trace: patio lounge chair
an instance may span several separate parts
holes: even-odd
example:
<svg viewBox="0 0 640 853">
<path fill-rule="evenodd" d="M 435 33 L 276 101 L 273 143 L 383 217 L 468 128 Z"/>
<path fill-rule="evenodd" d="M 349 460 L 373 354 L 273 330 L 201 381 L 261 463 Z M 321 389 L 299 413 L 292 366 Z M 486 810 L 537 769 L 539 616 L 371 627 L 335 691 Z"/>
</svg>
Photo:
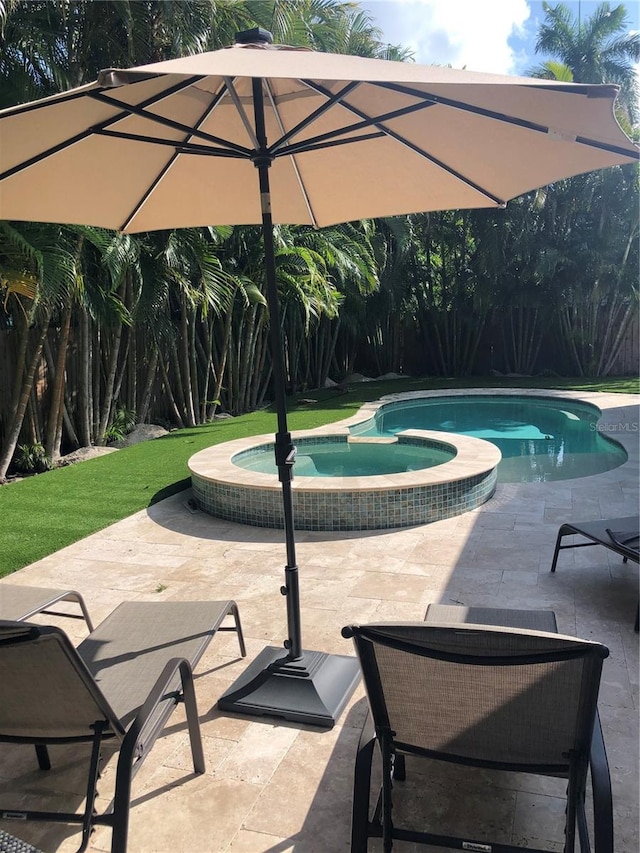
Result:
<svg viewBox="0 0 640 853">
<path fill-rule="evenodd" d="M 636 563 L 640 563 L 640 520 L 637 516 L 595 521 L 566 523 L 560 526 L 556 541 L 551 571 L 555 572 L 560 550 L 589 546 L 600 545 L 622 556 L 624 562 L 631 560 Z M 563 538 L 572 535 L 578 535 L 590 541 L 561 545 Z M 640 603 L 636 612 L 634 630 L 638 633 L 640 626 Z"/>
<path fill-rule="evenodd" d="M 85 851 L 93 825 L 106 825 L 112 827 L 112 853 L 126 852 L 132 779 L 177 704 L 184 701 L 195 773 L 205 771 L 192 671 L 218 630 L 236 631 L 242 656 L 245 648 L 237 606 L 234 601 L 192 602 L 129 602 L 122 604 L 75 649 L 61 629 L 15 621 L 0 621 L 0 682 L 3 688 L 0 706 L 0 742 L 33 743 L 41 770 L 50 768 L 48 744 L 91 743 L 84 811 L 66 813 L 24 810 L 0 806 L 0 818 L 62 822 L 82 825 L 82 840 L 78 851 Z M 102 745 L 119 749 L 113 803 L 100 815 L 93 813 Z M 232 616 L 236 624 L 221 628 L 221 624 L 227 615 Z"/>
<path fill-rule="evenodd" d="M 551 572 L 555 572 L 558 557 L 561 550 L 579 547 L 588 547 L 596 545 L 601 545 L 621 555 L 626 563 L 629 558 L 636 563 L 640 562 L 639 550 L 640 528 L 640 521 L 638 515 L 629 517 L 583 522 L 572 522 L 561 525 L 557 536 Z M 561 545 L 562 539 L 566 536 L 577 534 L 590 541 Z"/>
<path fill-rule="evenodd" d="M 39 613 L 50 615 L 61 615 L 69 618 L 84 619 L 90 633 L 94 628 L 82 595 L 76 591 L 18 585 L 3 583 L 0 586 L 0 619 L 15 621 L 24 621 Z M 55 604 L 62 601 L 69 601 L 77 604 L 81 612 L 77 613 L 55 611 L 51 609 Z"/>
<path fill-rule="evenodd" d="M 581 851 L 591 851 L 584 803 L 587 772 L 590 762 L 594 799 L 594 829 L 595 853 L 613 853 L 613 829 L 610 779 L 596 706 L 603 658 L 609 654 L 604 645 L 555 634 L 555 615 L 549 611 L 522 611 L 430 605 L 424 622 L 346 626 L 342 635 L 354 638 L 371 710 L 362 730 L 355 766 L 351 846 L 352 853 L 366 853 L 368 837 L 382 838 L 385 853 L 392 851 L 394 839 L 456 849 L 516 853 L 525 849 L 541 853 L 540 849 L 402 828 L 392 821 L 393 787 L 406 776 L 405 755 L 413 755 L 470 766 L 565 778 L 568 782 L 564 853 L 575 853 L 576 829 Z M 371 819 L 369 808 L 373 753 L 376 742 L 382 754 L 382 789 Z M 500 619 L 507 627 L 494 624 Z"/>
</svg>

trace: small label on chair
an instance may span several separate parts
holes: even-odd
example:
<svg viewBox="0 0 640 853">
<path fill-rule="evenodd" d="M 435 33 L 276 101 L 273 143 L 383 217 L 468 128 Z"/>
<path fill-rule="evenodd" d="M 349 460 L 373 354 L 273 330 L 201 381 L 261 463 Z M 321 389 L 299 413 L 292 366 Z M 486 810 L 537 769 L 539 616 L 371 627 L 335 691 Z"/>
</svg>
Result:
<svg viewBox="0 0 640 853">
<path fill-rule="evenodd" d="M 462 841 L 462 850 L 476 851 L 479 853 L 491 853 L 492 849 L 493 849 L 492 845 L 483 844 L 474 842 L 470 842 Z"/>
<path fill-rule="evenodd" d="M 26 820 L 27 816 L 25 812 L 20 812 L 8 811 L 10 812 L 3 811 L 1 816 L 3 819 Z"/>
</svg>

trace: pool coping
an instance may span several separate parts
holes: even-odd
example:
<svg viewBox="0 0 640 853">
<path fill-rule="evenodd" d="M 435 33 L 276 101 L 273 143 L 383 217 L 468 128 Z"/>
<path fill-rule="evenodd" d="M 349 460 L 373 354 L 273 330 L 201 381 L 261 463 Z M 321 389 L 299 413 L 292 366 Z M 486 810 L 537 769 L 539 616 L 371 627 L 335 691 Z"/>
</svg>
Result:
<svg viewBox="0 0 640 853">
<path fill-rule="evenodd" d="M 294 467 L 293 490 L 297 492 L 331 493 L 338 491 L 382 491 L 420 486 L 452 483 L 462 478 L 485 475 L 496 467 L 502 457 L 499 449 L 488 441 L 472 437 L 427 430 L 404 430 L 401 436 L 451 446 L 457 451 L 453 459 L 433 467 L 392 474 L 349 477 L 320 477 L 296 476 Z M 187 462 L 191 474 L 213 483 L 278 491 L 282 489 L 276 474 L 263 473 L 242 468 L 232 462 L 233 457 L 242 452 L 264 445 L 274 445 L 273 433 L 243 438 L 206 448 L 193 455 Z M 323 428 L 295 431 L 292 435 L 294 443 L 297 439 L 336 436 L 350 436 L 349 428 L 343 421 L 331 429 Z"/>
</svg>

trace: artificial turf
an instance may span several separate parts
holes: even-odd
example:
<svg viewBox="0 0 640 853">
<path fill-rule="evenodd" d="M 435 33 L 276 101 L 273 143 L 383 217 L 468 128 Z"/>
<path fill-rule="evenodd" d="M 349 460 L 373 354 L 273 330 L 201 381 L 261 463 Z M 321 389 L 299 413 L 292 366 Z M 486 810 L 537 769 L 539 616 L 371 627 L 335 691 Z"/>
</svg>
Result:
<svg viewBox="0 0 640 853">
<path fill-rule="evenodd" d="M 277 429 L 273 409 L 265 409 L 235 418 L 217 420 L 210 424 L 174 431 L 165 436 L 76 464 L 31 477 L 0 487 L 0 522 L 2 526 L 0 558 L 0 578 L 191 485 L 186 461 L 195 453 L 208 446 L 250 435 L 271 434 Z M 361 383 L 347 389 L 310 391 L 290 398 L 289 426 L 292 430 L 313 428 L 351 416 L 365 402 L 379 399 L 382 395 L 404 391 L 467 387 L 520 387 L 638 393 L 638 378 L 609 378 L 602 380 L 547 378 L 530 379 L 407 379 Z"/>
</svg>

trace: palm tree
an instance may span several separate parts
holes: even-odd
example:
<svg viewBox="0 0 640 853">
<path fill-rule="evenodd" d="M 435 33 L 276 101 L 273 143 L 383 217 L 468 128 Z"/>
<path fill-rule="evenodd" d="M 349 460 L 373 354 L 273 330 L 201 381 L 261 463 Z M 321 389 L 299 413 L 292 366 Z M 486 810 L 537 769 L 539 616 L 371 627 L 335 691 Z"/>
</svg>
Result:
<svg viewBox="0 0 640 853">
<path fill-rule="evenodd" d="M 626 8 L 621 4 L 613 7 L 607 2 L 601 3 L 592 16 L 585 20 L 574 17 L 566 5 L 562 3 L 552 6 L 544 1 L 545 20 L 540 28 L 535 48 L 537 53 L 547 54 L 559 62 L 548 61 L 530 71 L 533 76 L 587 83 L 612 83 L 621 86 L 620 101 L 632 122 L 637 119 L 638 88 L 635 66 L 640 60 L 640 34 L 631 31 Z"/>
<path fill-rule="evenodd" d="M 51 321 L 57 309 L 66 303 L 68 294 L 74 287 L 77 280 L 77 255 L 71 230 L 56 225 L 37 226 L 26 223 L 15 226 L 0 222 L 0 289 L 5 292 L 4 306 L 10 314 L 11 324 L 18 337 L 16 351 L 13 386 L 8 423 L 0 449 L 0 483 L 4 480 L 19 438 L 34 386 L 36 374 Z"/>
</svg>

